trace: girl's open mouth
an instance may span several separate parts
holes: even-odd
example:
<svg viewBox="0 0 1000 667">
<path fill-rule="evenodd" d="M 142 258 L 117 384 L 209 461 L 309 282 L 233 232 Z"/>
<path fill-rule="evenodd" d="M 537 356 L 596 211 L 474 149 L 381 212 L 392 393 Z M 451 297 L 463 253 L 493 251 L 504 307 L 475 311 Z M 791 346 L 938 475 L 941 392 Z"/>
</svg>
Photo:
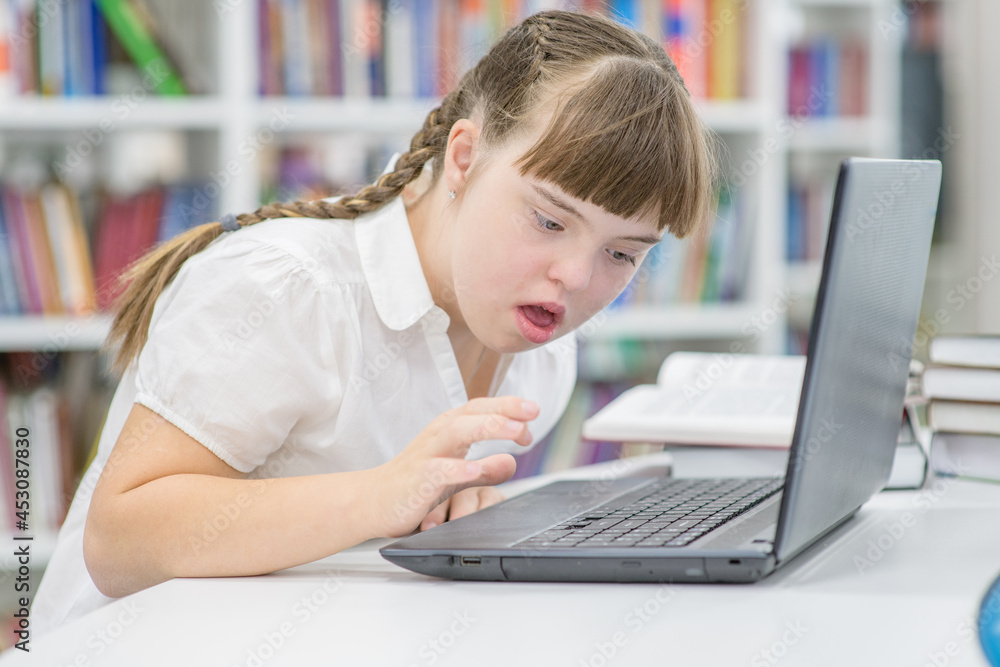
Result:
<svg viewBox="0 0 1000 667">
<path fill-rule="evenodd" d="M 562 318 L 563 307 L 553 304 L 533 304 L 518 306 L 515 310 L 515 317 L 521 334 L 529 341 L 536 344 L 542 344 L 551 339 Z"/>
</svg>

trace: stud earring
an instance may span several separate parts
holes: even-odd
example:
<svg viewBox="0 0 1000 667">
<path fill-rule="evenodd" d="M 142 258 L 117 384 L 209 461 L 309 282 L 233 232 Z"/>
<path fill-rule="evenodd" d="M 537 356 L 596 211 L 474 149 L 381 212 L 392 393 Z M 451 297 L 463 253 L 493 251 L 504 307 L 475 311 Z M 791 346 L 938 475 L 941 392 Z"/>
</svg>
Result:
<svg viewBox="0 0 1000 667">
<path fill-rule="evenodd" d="M 456 198 L 456 194 L 455 192 L 450 190 L 448 193 L 448 195 L 450 199 L 454 199 Z"/>
</svg>

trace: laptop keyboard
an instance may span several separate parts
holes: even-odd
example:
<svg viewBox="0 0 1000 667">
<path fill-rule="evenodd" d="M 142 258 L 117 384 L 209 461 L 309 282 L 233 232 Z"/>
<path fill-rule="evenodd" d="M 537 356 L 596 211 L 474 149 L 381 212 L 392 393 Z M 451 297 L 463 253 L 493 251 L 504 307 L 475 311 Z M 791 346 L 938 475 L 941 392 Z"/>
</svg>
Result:
<svg viewBox="0 0 1000 667">
<path fill-rule="evenodd" d="M 784 480 L 779 478 L 701 479 L 677 479 L 667 478 L 656 484 L 648 495 L 621 506 L 614 501 L 584 513 L 515 544 L 524 547 L 563 547 L 580 548 L 603 547 L 681 547 L 749 510 L 780 490 Z"/>
</svg>

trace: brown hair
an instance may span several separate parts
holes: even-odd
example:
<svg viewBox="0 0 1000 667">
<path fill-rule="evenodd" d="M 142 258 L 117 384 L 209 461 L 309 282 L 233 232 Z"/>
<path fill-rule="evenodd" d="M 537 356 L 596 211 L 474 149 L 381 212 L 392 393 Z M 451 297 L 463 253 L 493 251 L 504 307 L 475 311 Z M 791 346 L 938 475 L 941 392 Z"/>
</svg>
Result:
<svg viewBox="0 0 1000 667">
<path fill-rule="evenodd" d="M 452 125 L 461 118 L 482 118 L 480 143 L 484 149 L 498 147 L 529 128 L 539 109 L 555 109 L 540 139 L 519 159 L 520 171 L 554 183 L 573 197 L 589 201 L 618 216 L 658 215 L 658 228 L 685 238 L 708 216 L 716 164 L 709 137 L 695 111 L 677 69 L 658 43 L 601 15 L 562 11 L 548 11 L 535 14 L 508 30 L 427 117 L 405 153 L 396 161 L 394 170 L 352 195 L 333 201 L 274 203 L 235 217 L 241 226 L 281 217 L 350 219 L 377 209 L 394 198 L 430 164 L 432 186 L 440 175 L 439 166 Z M 119 280 L 127 286 L 115 302 L 116 312 L 106 346 L 122 341 L 112 368 L 121 375 L 145 344 L 155 301 L 186 259 L 203 249 L 223 232 L 221 222 L 202 224 L 158 246 L 128 268 Z"/>
</svg>

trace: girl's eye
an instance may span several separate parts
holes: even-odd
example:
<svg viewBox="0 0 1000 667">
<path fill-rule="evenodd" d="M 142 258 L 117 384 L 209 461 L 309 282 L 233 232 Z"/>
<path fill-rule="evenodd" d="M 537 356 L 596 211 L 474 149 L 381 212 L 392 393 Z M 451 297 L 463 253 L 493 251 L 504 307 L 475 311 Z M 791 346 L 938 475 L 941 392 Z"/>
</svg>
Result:
<svg viewBox="0 0 1000 667">
<path fill-rule="evenodd" d="M 611 251 L 611 255 L 613 259 L 616 263 L 623 264 L 630 264 L 635 267 L 636 260 L 636 256 L 623 253 L 619 251 Z"/>
<path fill-rule="evenodd" d="M 536 220 L 536 225 L 546 231 L 560 231 L 563 227 L 558 223 L 541 215 L 535 210 L 533 214 Z"/>
</svg>

